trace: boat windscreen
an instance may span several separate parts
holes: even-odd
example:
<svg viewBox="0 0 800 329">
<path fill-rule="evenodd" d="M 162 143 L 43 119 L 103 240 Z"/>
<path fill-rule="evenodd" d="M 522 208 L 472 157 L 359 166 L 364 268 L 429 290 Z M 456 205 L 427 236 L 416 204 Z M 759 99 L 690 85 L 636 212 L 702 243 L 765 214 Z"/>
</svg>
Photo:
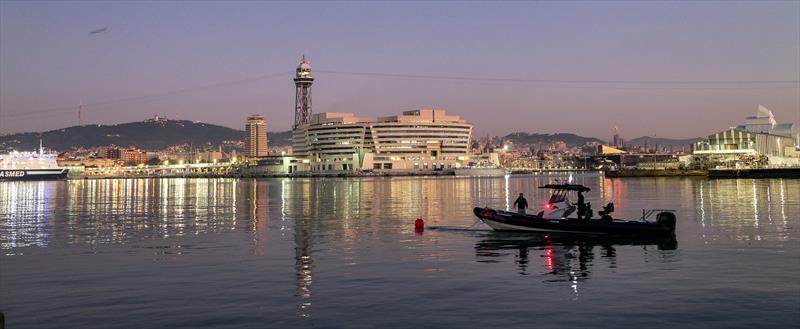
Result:
<svg viewBox="0 0 800 329">
<path fill-rule="evenodd" d="M 551 204 L 560 203 L 560 202 L 564 202 L 565 198 L 565 194 L 559 193 L 554 193 L 550 198 L 548 202 Z"/>
</svg>

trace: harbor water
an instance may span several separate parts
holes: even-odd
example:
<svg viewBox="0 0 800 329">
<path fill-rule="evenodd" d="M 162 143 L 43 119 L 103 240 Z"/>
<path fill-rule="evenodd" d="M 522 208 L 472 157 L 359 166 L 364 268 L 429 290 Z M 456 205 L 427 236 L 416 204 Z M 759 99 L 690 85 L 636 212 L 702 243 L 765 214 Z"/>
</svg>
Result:
<svg viewBox="0 0 800 329">
<path fill-rule="evenodd" d="M 0 183 L 0 307 L 8 328 L 442 328 L 526 327 L 610 328 L 627 327 L 666 328 L 738 328 L 795 327 L 800 321 L 800 180 L 768 179 L 709 180 L 702 177 L 618 178 L 575 174 L 574 181 L 592 188 L 586 197 L 596 211 L 613 200 L 617 218 L 638 219 L 644 208 L 677 209 L 678 224 L 675 239 L 650 240 L 491 232 L 471 214 L 474 206 L 510 209 L 518 193 L 524 193 L 533 208 L 542 207 L 548 193 L 537 186 L 565 181 L 563 176 L 219 179 L 114 179 Z M 427 227 L 420 231 L 414 229 L 414 219 L 423 217 Z"/>
</svg>

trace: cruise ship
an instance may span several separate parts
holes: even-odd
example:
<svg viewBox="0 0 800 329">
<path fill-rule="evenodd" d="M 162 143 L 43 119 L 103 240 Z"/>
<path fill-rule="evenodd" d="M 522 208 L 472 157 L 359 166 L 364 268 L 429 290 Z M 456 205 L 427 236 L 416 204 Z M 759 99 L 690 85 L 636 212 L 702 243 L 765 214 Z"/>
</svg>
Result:
<svg viewBox="0 0 800 329">
<path fill-rule="evenodd" d="M 56 154 L 45 153 L 41 146 L 38 152 L 21 152 L 13 151 L 7 154 L 0 154 L 0 181 L 13 180 L 42 180 L 63 179 L 67 177 L 68 169 L 58 166 L 56 159 Z"/>
</svg>

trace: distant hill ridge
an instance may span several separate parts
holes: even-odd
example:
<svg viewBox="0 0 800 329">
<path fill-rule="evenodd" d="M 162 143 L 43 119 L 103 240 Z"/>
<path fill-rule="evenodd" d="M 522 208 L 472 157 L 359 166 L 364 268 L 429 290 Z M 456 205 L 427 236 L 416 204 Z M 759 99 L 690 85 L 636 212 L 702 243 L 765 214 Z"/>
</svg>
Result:
<svg viewBox="0 0 800 329">
<path fill-rule="evenodd" d="M 682 139 L 674 139 L 666 138 L 650 137 L 644 136 L 642 137 L 636 138 L 625 142 L 626 145 L 644 146 L 645 143 L 647 143 L 648 147 L 653 147 L 657 145 L 661 147 L 685 147 L 683 146 L 690 147 L 695 143 L 704 139 L 699 137 L 694 138 Z"/>
<path fill-rule="evenodd" d="M 148 150 L 160 150 L 172 145 L 183 144 L 192 144 L 199 147 L 207 144 L 218 145 L 225 141 L 242 141 L 245 137 L 244 131 L 217 125 L 186 120 L 171 120 L 158 118 L 137 122 L 109 125 L 88 125 L 76 126 L 43 132 L 20 133 L 0 136 L 0 150 L 34 150 L 38 148 L 40 138 L 47 148 L 62 151 L 83 147 L 88 148 L 115 145 L 122 147 L 136 147 Z M 518 145 L 529 145 L 562 141 L 569 146 L 582 146 L 592 142 L 606 145 L 607 141 L 592 137 L 585 137 L 570 133 L 562 133 L 548 134 L 517 132 L 506 135 L 503 139 Z M 625 142 L 626 145 L 643 145 L 646 140 L 649 146 L 686 146 L 700 140 L 700 138 L 681 139 L 673 139 L 649 137 L 640 137 Z M 268 132 L 269 145 L 278 147 L 291 145 L 291 130 L 280 132 Z"/>
<path fill-rule="evenodd" d="M 519 145 L 529 145 L 541 143 L 545 144 L 552 143 L 556 141 L 562 141 L 571 147 L 576 146 L 580 147 L 589 143 L 593 143 L 608 144 L 608 141 L 603 140 L 593 137 L 585 137 L 570 133 L 541 134 L 517 132 L 506 135 L 503 139 Z M 690 146 L 704 138 L 698 138 L 678 139 L 664 138 L 644 136 L 625 141 L 624 144 L 629 146 L 634 145 L 642 147 L 646 143 L 649 147 L 653 147 L 657 145 L 661 147 L 677 147 Z"/>
<path fill-rule="evenodd" d="M 606 143 L 603 141 L 593 137 L 585 137 L 570 133 L 541 134 L 537 133 L 531 133 L 517 132 L 506 135 L 503 139 L 518 145 L 529 145 L 543 143 L 552 143 L 557 141 L 561 141 L 567 144 L 567 146 L 582 146 L 592 142 L 601 143 Z"/>
<path fill-rule="evenodd" d="M 123 147 L 137 147 L 148 150 L 160 150 L 172 145 L 181 144 L 192 144 L 199 146 L 208 144 L 217 145 L 225 141 L 231 141 L 244 140 L 245 135 L 244 131 L 206 123 L 183 120 L 149 119 L 144 121 L 110 125 L 87 125 L 77 126 L 37 133 L 22 133 L 0 136 L 0 149 L 33 150 L 38 149 L 39 139 L 48 148 L 61 151 L 82 147 L 88 148 L 112 145 Z M 283 146 L 290 145 L 291 131 L 268 133 L 268 137 L 270 146 Z"/>
</svg>

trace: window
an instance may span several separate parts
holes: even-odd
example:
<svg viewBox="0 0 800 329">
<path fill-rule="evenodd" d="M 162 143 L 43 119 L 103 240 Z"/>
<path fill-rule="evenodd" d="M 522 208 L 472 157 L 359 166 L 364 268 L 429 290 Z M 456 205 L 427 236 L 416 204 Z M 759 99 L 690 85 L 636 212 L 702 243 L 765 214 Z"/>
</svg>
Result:
<svg viewBox="0 0 800 329">
<path fill-rule="evenodd" d="M 383 169 L 392 169 L 392 163 L 384 163 L 383 165 Z"/>
<path fill-rule="evenodd" d="M 373 169 L 381 169 L 381 163 L 374 163 L 373 165 Z"/>
</svg>

